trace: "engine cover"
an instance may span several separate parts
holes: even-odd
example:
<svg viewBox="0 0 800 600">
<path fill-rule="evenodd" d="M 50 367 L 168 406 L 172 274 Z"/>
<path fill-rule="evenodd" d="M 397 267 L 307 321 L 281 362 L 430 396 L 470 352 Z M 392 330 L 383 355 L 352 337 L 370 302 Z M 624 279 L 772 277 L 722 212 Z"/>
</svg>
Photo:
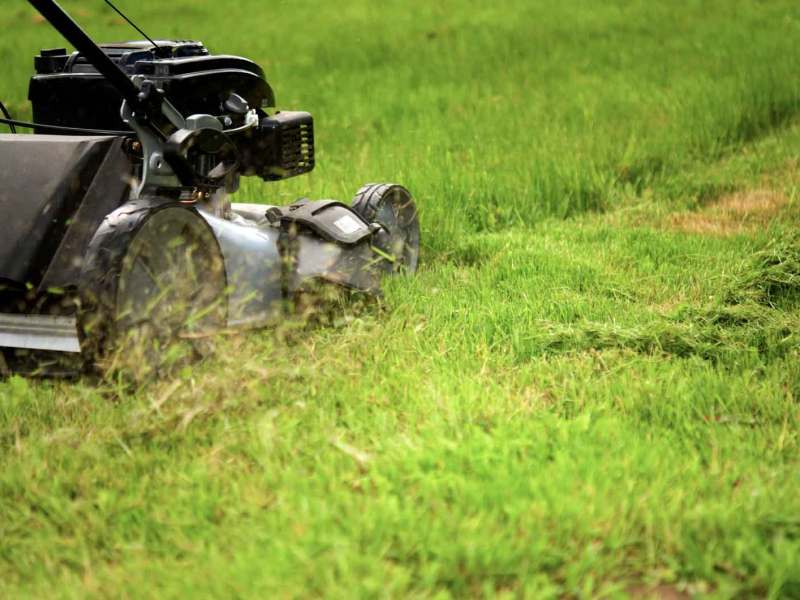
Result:
<svg viewBox="0 0 800 600">
<path fill-rule="evenodd" d="M 100 45 L 101 49 L 129 76 L 140 75 L 152 81 L 165 92 L 171 103 L 184 115 L 203 114 L 219 115 L 225 112 L 223 105 L 232 93 L 242 96 L 251 108 L 275 107 L 275 94 L 265 79 L 263 71 L 256 63 L 242 57 L 210 54 L 202 43 L 194 41 L 157 41 L 158 49 L 148 42 L 130 42 Z M 94 129 L 129 130 L 119 115 L 123 98 L 106 79 L 78 52 L 69 53 L 64 49 L 42 50 L 34 61 L 36 73 L 29 83 L 29 99 L 32 104 L 34 121 L 43 124 Z"/>
</svg>

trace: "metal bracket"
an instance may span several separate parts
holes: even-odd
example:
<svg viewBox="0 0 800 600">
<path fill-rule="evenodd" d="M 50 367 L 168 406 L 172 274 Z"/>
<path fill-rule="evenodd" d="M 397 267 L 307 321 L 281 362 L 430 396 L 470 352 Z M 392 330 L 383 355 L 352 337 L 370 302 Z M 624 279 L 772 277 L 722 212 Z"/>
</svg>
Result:
<svg viewBox="0 0 800 600">
<path fill-rule="evenodd" d="M 134 190 L 131 198 L 136 199 L 142 196 L 146 190 L 158 187 L 179 188 L 180 183 L 177 177 L 164 158 L 164 142 L 151 128 L 140 123 L 127 100 L 122 103 L 121 115 L 122 120 L 131 127 L 138 137 L 142 145 L 143 155 L 143 166 L 142 179 L 138 188 Z M 186 127 L 186 121 L 180 113 L 165 97 L 161 104 L 161 110 L 163 114 L 178 130 Z M 145 78 L 140 76 L 132 78 L 133 84 L 140 88 Z"/>
</svg>

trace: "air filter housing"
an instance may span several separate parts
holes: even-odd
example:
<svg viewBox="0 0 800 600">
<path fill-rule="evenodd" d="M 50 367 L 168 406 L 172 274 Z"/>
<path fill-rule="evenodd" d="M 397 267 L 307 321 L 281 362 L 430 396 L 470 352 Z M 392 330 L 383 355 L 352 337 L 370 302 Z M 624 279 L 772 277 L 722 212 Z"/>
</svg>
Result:
<svg viewBox="0 0 800 600">
<path fill-rule="evenodd" d="M 281 111 L 260 121 L 258 129 L 254 131 L 249 140 L 240 146 L 240 160 L 245 174 L 257 175 L 266 180 L 279 180 L 309 172 L 314 169 L 314 148 L 313 119 L 310 113 L 297 111 Z"/>
</svg>

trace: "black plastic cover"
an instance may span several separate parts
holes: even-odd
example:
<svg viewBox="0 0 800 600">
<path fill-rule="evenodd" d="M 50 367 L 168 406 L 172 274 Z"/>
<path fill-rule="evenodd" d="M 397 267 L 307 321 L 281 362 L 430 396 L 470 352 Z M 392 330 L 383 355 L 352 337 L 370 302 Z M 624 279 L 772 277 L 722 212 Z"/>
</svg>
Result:
<svg viewBox="0 0 800 600">
<path fill-rule="evenodd" d="M 296 223 L 307 227 L 326 240 L 346 245 L 353 245 L 359 243 L 374 232 L 373 228 L 348 206 L 338 201 L 332 200 L 324 200 L 310 201 L 306 199 L 302 199 L 287 207 L 272 207 L 267 210 L 265 215 L 270 222 Z"/>
<path fill-rule="evenodd" d="M 76 216 L 89 190 L 101 177 L 128 178 L 131 170 L 121 170 L 118 164 L 113 173 L 101 168 L 113 147 L 120 154 L 119 138 L 108 137 L 29 135 L 5 135 L 0 135 L 0 279 L 18 284 L 38 286 L 62 243 L 68 230 L 76 225 Z M 108 204 L 94 209 L 101 220 L 110 206 L 121 200 L 104 193 L 99 202 Z M 64 256 L 62 264 L 68 267 L 79 261 L 84 250 L 78 242 L 70 252 L 76 256 Z"/>
</svg>

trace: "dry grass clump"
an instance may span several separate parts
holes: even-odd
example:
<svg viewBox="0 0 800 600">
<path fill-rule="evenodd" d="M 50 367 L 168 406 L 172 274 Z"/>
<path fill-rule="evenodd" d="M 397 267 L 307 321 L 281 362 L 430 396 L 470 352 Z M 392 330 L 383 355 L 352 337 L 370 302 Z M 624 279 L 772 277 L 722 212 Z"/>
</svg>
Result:
<svg viewBox="0 0 800 600">
<path fill-rule="evenodd" d="M 668 215 L 666 224 L 668 228 L 687 233 L 724 236 L 732 235 L 766 228 L 773 220 L 779 216 L 790 203 L 789 198 L 783 193 L 770 190 L 753 190 L 733 193 L 722 197 L 698 211 L 680 212 Z"/>
</svg>

